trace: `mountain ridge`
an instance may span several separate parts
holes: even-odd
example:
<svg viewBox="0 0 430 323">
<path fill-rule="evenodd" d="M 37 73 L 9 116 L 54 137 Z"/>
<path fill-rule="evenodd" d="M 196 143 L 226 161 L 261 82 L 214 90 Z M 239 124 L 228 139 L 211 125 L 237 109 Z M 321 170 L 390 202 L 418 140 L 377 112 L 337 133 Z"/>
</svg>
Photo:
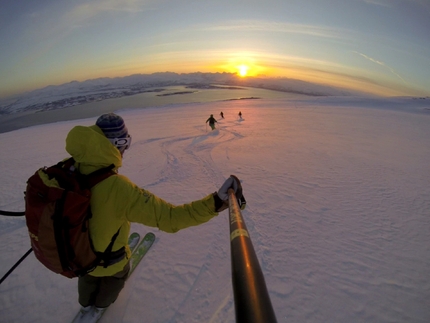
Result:
<svg viewBox="0 0 430 323">
<path fill-rule="evenodd" d="M 80 81 L 75 80 L 59 85 L 51 85 L 17 96 L 14 100 L 4 104 L 0 104 L 0 116 L 29 111 L 44 111 L 63 108 L 98 101 L 143 93 L 150 91 L 161 91 L 161 87 L 174 86 L 192 86 L 196 88 L 212 85 L 251 87 L 284 92 L 314 96 L 350 96 L 352 91 L 288 78 L 249 77 L 243 78 L 234 73 L 208 73 L 198 72 L 190 73 L 159 72 L 150 74 L 133 74 L 128 76 L 111 78 L 105 77 Z"/>
</svg>

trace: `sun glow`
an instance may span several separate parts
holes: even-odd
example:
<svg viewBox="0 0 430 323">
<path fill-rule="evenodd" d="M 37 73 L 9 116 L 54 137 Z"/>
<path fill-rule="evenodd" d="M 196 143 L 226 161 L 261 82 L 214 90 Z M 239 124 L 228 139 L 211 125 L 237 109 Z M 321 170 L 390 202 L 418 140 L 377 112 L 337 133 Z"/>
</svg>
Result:
<svg viewBox="0 0 430 323">
<path fill-rule="evenodd" d="M 246 77 L 248 73 L 249 67 L 249 66 L 243 64 L 237 67 L 238 68 L 238 72 L 241 77 Z"/>
<path fill-rule="evenodd" d="M 269 71 L 267 66 L 261 61 L 256 53 L 240 53 L 242 52 L 233 54 L 229 53 L 222 57 L 221 60 L 213 65 L 213 69 L 222 72 L 233 73 L 242 78 L 262 76 L 267 74 Z"/>
</svg>

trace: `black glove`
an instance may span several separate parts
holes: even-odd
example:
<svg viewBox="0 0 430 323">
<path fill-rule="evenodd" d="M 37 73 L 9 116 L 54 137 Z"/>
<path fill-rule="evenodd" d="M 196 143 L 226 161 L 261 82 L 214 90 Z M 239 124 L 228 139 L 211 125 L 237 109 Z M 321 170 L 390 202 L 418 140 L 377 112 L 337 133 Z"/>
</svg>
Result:
<svg viewBox="0 0 430 323">
<path fill-rule="evenodd" d="M 224 210 L 229 207 L 228 200 L 229 196 L 228 195 L 228 191 L 231 187 L 234 190 L 239 206 L 243 211 L 246 206 L 246 201 L 243 195 L 242 186 L 239 179 L 235 175 L 231 175 L 224 183 L 218 191 L 214 193 L 215 207 L 216 212 L 220 212 Z"/>
</svg>

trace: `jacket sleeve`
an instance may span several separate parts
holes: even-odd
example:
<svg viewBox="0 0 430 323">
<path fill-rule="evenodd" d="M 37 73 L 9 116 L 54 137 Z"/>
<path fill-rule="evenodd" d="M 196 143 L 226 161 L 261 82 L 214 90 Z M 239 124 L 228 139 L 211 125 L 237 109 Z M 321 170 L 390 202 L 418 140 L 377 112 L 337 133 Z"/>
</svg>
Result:
<svg viewBox="0 0 430 323">
<path fill-rule="evenodd" d="M 116 205 L 125 211 L 125 215 L 128 221 L 140 223 L 152 227 L 157 227 L 161 230 L 166 232 L 173 233 L 185 228 L 198 225 L 208 221 L 218 214 L 215 210 L 215 203 L 213 193 L 199 200 L 194 201 L 190 203 L 177 206 L 171 204 L 156 196 L 150 192 L 137 186 L 124 176 L 118 175 L 115 180 L 114 186 L 116 193 L 120 197 L 116 199 L 120 204 Z"/>
</svg>

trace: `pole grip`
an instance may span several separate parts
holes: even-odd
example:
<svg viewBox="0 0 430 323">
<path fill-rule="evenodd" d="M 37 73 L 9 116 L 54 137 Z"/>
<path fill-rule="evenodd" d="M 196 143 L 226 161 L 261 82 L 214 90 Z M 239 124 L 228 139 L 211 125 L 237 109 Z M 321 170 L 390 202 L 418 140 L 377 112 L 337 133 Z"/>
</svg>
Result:
<svg viewBox="0 0 430 323">
<path fill-rule="evenodd" d="M 228 189 L 229 201 L 230 237 L 231 250 L 232 280 L 235 304 L 236 323 L 276 323 L 277 321 L 270 299 L 262 271 L 254 250 L 250 236 L 243 218 L 233 189 Z"/>
</svg>

